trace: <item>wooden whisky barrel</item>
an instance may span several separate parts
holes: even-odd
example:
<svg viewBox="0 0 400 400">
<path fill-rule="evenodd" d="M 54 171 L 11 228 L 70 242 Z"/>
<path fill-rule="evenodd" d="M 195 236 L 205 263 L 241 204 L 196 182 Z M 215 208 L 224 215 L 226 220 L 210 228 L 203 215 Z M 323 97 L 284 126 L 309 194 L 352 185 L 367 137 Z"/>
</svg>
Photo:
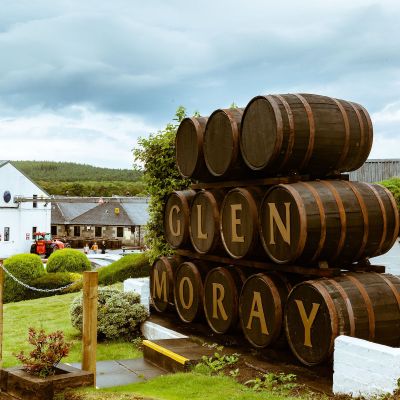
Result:
<svg viewBox="0 0 400 400">
<path fill-rule="evenodd" d="M 175 143 L 176 165 L 181 175 L 185 178 L 202 179 L 206 179 L 211 177 L 207 169 L 204 158 L 203 149 L 203 143 L 205 127 L 207 122 L 208 117 L 190 117 L 183 119 L 179 126 L 176 134 Z"/>
<path fill-rule="evenodd" d="M 330 174 L 356 170 L 364 163 L 370 153 L 373 137 L 372 123 L 368 112 L 359 104 L 324 96 L 311 94 L 286 94 L 284 95 L 275 95 L 257 96 L 250 101 L 244 112 L 241 127 L 241 151 L 244 161 L 251 169 L 263 172 L 266 176 L 293 171 L 309 174 L 318 177 L 323 177 Z"/>
<path fill-rule="evenodd" d="M 180 265 L 177 269 L 175 276 L 174 292 L 175 304 L 178 314 L 182 321 L 190 323 L 199 318 L 204 312 L 203 304 L 204 290 L 203 283 L 208 269 L 202 262 L 198 261 L 194 262 L 190 261 L 186 261 Z"/>
<path fill-rule="evenodd" d="M 399 228 L 399 216 L 395 200 L 389 191 L 381 185 L 343 181 L 314 181 L 284 185 L 277 185 L 268 191 L 261 202 L 260 215 L 261 238 L 264 248 L 271 259 L 278 263 L 297 263 L 310 265 L 319 261 L 327 261 L 330 266 L 344 266 L 364 258 L 376 256 L 389 250 L 397 239 Z"/>
<path fill-rule="evenodd" d="M 241 288 L 244 282 L 244 277 L 235 267 L 218 267 L 209 271 L 204 282 L 204 309 L 207 321 L 212 330 L 219 334 L 223 334 L 238 327 L 238 318 L 239 296 Z"/>
<path fill-rule="evenodd" d="M 181 247 L 186 247 L 190 246 L 189 233 L 189 218 L 191 202 L 196 193 L 194 190 L 186 190 L 184 191 L 177 191 L 173 192 L 169 195 L 164 208 L 164 234 L 167 241 L 174 249 Z"/>
<path fill-rule="evenodd" d="M 392 275 L 371 273 L 348 273 L 336 278 L 307 281 L 294 287 L 287 300 L 285 311 L 285 328 L 289 344 L 293 352 L 300 361 L 307 365 L 316 365 L 330 358 L 333 352 L 335 338 L 340 335 L 346 335 L 363 339 L 390 346 L 398 347 L 400 343 L 400 279 Z"/>
<path fill-rule="evenodd" d="M 231 178 L 242 174 L 242 169 L 246 167 L 243 161 L 240 153 L 239 132 L 243 109 L 238 108 L 232 109 L 220 109 L 213 112 L 208 119 L 204 135 L 204 142 L 203 146 L 205 162 L 210 174 L 215 177 Z"/>
<path fill-rule="evenodd" d="M 291 289 L 291 285 L 285 277 L 278 273 L 258 273 L 249 277 L 245 282 L 242 288 L 239 301 L 239 311 L 241 327 L 246 338 L 254 347 L 261 348 L 271 345 L 280 337 L 283 332 L 283 312 L 288 294 Z"/>
<path fill-rule="evenodd" d="M 160 312 L 166 311 L 169 306 L 174 304 L 174 272 L 178 265 L 178 259 L 170 257 L 159 257 L 153 264 L 150 271 L 150 295 L 155 309 Z"/>
<path fill-rule="evenodd" d="M 189 229 L 191 242 L 194 248 L 197 252 L 202 254 L 215 252 L 219 253 L 223 249 L 221 240 L 219 227 L 220 213 L 220 207 L 225 193 L 222 191 L 210 191 L 202 190 L 197 192 L 191 204 Z"/>
<path fill-rule="evenodd" d="M 257 188 L 251 188 L 237 188 L 233 189 L 226 194 L 221 207 L 220 216 L 220 228 L 222 240 L 225 249 L 232 258 L 242 258 L 248 256 L 254 256 L 259 254 L 262 249 L 259 241 L 258 216 L 258 208 L 262 195 L 262 191 Z"/>
</svg>

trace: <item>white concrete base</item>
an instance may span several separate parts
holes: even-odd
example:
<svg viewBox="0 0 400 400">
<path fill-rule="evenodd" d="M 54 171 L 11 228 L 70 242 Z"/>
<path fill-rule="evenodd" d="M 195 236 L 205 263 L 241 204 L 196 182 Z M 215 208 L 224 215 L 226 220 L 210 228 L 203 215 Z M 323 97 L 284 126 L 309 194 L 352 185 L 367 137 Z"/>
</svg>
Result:
<svg viewBox="0 0 400 400">
<path fill-rule="evenodd" d="M 394 392 L 398 387 L 398 383 L 400 376 L 400 348 L 394 348 L 374 343 L 368 341 L 345 336 L 340 336 L 335 340 L 334 361 L 333 390 L 334 394 L 347 394 L 355 397 L 360 396 L 368 398 Z"/>
<path fill-rule="evenodd" d="M 179 333 L 149 321 L 145 321 L 141 326 L 141 330 L 144 337 L 149 340 L 174 339 L 188 338 L 189 337 Z"/>
<path fill-rule="evenodd" d="M 144 277 L 142 278 L 131 278 L 124 281 L 123 286 L 123 291 L 126 292 L 132 291 L 138 293 L 140 297 L 141 304 L 145 306 L 148 311 L 150 310 L 150 281 L 149 277 Z"/>
</svg>

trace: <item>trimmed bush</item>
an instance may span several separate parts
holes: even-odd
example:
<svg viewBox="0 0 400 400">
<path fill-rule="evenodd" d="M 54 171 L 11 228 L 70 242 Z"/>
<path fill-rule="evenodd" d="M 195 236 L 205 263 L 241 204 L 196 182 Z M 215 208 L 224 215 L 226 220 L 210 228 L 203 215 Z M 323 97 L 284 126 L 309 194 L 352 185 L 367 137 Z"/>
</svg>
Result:
<svg viewBox="0 0 400 400">
<path fill-rule="evenodd" d="M 59 292 L 34 292 L 31 298 L 35 298 L 44 297 L 60 294 L 70 293 L 79 291 L 82 287 L 82 275 L 78 273 L 62 272 L 58 272 L 54 273 L 48 273 L 36 279 L 32 282 L 32 286 L 41 289 L 56 289 L 70 284 L 76 282 L 73 285 Z"/>
<path fill-rule="evenodd" d="M 125 279 L 149 276 L 150 270 L 149 258 L 147 253 L 139 253 L 135 254 L 130 254 L 123 257 L 119 260 L 107 266 L 102 267 L 97 270 L 99 274 L 99 284 L 106 285 L 110 285 L 115 283 L 124 281 Z"/>
<path fill-rule="evenodd" d="M 32 286 L 33 281 L 46 273 L 41 259 L 38 255 L 32 254 L 18 254 L 20 255 L 15 255 L 9 258 L 4 261 L 4 267 L 13 275 L 21 281 Z M 4 295 L 4 302 L 6 303 L 24 300 L 32 296 L 33 291 L 25 288 L 21 285 L 13 280 L 8 274 L 5 274 Z"/>
<path fill-rule="evenodd" d="M 395 199 L 400 213 L 400 177 L 395 177 L 379 182 L 379 183 L 384 186 L 391 192 Z"/>
<path fill-rule="evenodd" d="M 149 316 L 148 312 L 144 306 L 140 304 L 140 297 L 137 293 L 131 292 L 122 292 L 116 289 L 104 288 L 99 288 L 98 293 L 98 329 L 97 334 L 99 339 L 117 339 L 134 340 L 139 334 L 140 324 L 146 320 Z M 71 320 L 72 325 L 82 333 L 82 321 L 83 315 L 82 294 L 73 300 L 70 310 Z"/>
<path fill-rule="evenodd" d="M 71 249 L 66 248 L 55 252 L 49 257 L 46 268 L 48 273 L 61 272 L 81 272 L 91 270 L 91 265 L 89 260 L 86 255 L 77 250 Z"/>
</svg>

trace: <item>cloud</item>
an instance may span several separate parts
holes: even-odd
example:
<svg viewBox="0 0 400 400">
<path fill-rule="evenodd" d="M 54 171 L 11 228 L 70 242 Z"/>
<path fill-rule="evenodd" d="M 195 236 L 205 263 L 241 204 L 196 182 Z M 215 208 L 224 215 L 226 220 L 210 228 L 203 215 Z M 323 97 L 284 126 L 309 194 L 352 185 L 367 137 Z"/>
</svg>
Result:
<svg viewBox="0 0 400 400">
<path fill-rule="evenodd" d="M 99 166 L 111 166 L 122 168 L 129 168 L 133 163 L 132 148 L 136 146 L 138 137 L 147 135 L 157 130 L 137 117 L 132 117 L 124 115 L 112 115 L 97 112 L 83 106 L 71 106 L 55 113 L 43 112 L 37 115 L 32 111 L 30 116 L 0 119 L 0 141 L 2 145 L 0 149 L 0 159 L 26 159 L 82 162 Z"/>
</svg>

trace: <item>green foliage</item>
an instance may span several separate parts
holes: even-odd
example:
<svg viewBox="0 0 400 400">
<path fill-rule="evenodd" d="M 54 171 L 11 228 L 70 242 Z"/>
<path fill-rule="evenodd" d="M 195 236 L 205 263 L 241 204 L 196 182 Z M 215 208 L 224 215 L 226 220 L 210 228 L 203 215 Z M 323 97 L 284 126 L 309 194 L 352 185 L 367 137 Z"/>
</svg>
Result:
<svg viewBox="0 0 400 400">
<path fill-rule="evenodd" d="M 380 182 L 379 183 L 384 186 L 391 192 L 395 199 L 400 213 L 400 177 L 394 177 L 387 180 Z"/>
<path fill-rule="evenodd" d="M 220 354 L 217 352 L 211 357 L 203 356 L 200 363 L 197 364 L 194 369 L 195 372 L 204 374 L 213 375 L 218 373 L 229 367 L 231 367 L 239 361 L 239 357 L 240 355 L 236 353 L 229 355 L 224 354 Z M 237 374 L 240 372 L 238 371 L 235 373 Z"/>
<path fill-rule="evenodd" d="M 57 272 L 53 273 L 47 273 L 34 280 L 32 283 L 33 287 L 41 289 L 56 289 L 76 282 L 77 283 L 67 288 L 60 292 L 32 292 L 29 298 L 34 298 L 45 297 L 63 293 L 70 293 L 79 291 L 82 287 L 82 275 L 78 273 L 62 272 Z"/>
<path fill-rule="evenodd" d="M 24 283 L 31 285 L 34 280 L 46 273 L 41 259 L 38 255 L 32 254 L 18 254 L 9 258 L 4 261 L 4 267 L 14 276 Z M 4 303 L 24 300 L 30 296 L 32 292 L 13 280 L 7 273 L 6 273 L 4 287 Z"/>
<path fill-rule="evenodd" d="M 91 270 L 91 265 L 86 255 L 77 250 L 73 249 L 65 248 L 52 253 L 48 260 L 47 264 L 46 269 L 48 273 L 55 272 L 81 272 Z"/>
<path fill-rule="evenodd" d="M 236 103 L 234 102 L 232 102 L 229 108 L 232 109 L 237 109 L 238 107 Z"/>
<path fill-rule="evenodd" d="M 294 389 L 298 386 L 295 382 L 296 380 L 296 374 L 287 374 L 281 373 L 277 374 L 273 373 L 266 373 L 268 374 L 263 374 L 261 378 L 259 377 L 245 382 L 245 386 L 246 385 L 253 390 L 257 391 L 266 390 L 272 392 L 276 392 L 282 394 L 286 393 Z"/>
<path fill-rule="evenodd" d="M 153 262 L 159 256 L 171 254 L 171 249 L 164 238 L 163 223 L 163 212 L 165 203 L 168 195 L 175 190 L 182 190 L 187 188 L 191 181 L 181 177 L 175 164 L 175 139 L 177 128 L 186 115 L 185 108 L 181 106 L 177 109 L 175 118 L 173 123 L 169 123 L 165 128 L 156 134 L 152 134 L 147 138 L 140 138 L 138 141 L 139 147 L 133 150 L 135 161 L 141 162 L 144 167 L 144 178 L 150 198 L 146 240 L 147 244 L 150 249 L 150 262 Z"/>
<path fill-rule="evenodd" d="M 122 181 L 111 181 L 113 182 L 103 181 L 99 182 L 95 181 L 57 182 L 50 182 L 43 180 L 38 180 L 37 183 L 48 193 L 52 195 L 60 195 L 96 197 L 110 197 L 114 195 L 123 196 L 141 196 L 145 194 L 145 184 L 141 181 L 134 182 Z"/>
<path fill-rule="evenodd" d="M 138 181 L 141 177 L 142 173 L 138 170 L 124 169 L 116 169 L 95 167 L 91 165 L 67 162 L 39 161 L 13 161 L 12 164 L 19 169 L 36 182 L 43 180 L 49 182 L 60 182 L 93 181 L 100 182 L 104 181 L 113 182 L 115 181 L 134 182 Z"/>
<path fill-rule="evenodd" d="M 99 283 L 102 285 L 110 285 L 117 282 L 121 282 L 129 278 L 135 278 L 149 276 L 150 266 L 149 261 L 149 257 L 147 253 L 140 253 L 136 254 L 131 254 L 124 256 L 119 260 L 110 264 L 110 265 L 102 267 L 98 269 Z"/>
<path fill-rule="evenodd" d="M 140 304 L 140 297 L 137 293 L 129 292 L 125 293 L 115 289 L 105 288 L 99 288 L 98 293 L 98 339 L 116 339 L 123 338 L 128 340 L 132 340 L 139 335 L 140 329 L 140 324 L 146 320 L 149 316 L 148 312 L 144 306 Z M 70 308 L 71 324 L 82 333 L 82 320 L 83 316 L 82 295 L 80 295 L 73 300 Z"/>
<path fill-rule="evenodd" d="M 16 354 L 17 359 L 23 363 L 23 369 L 30 374 L 44 378 L 50 375 L 55 375 L 56 367 L 63 357 L 67 356 L 72 345 L 73 344 L 65 342 L 63 331 L 57 331 L 49 334 L 45 334 L 44 330 L 37 331 L 33 328 L 29 328 L 28 341 L 30 345 L 34 346 L 34 348 L 27 357 L 22 350 L 17 356 Z"/>
</svg>

